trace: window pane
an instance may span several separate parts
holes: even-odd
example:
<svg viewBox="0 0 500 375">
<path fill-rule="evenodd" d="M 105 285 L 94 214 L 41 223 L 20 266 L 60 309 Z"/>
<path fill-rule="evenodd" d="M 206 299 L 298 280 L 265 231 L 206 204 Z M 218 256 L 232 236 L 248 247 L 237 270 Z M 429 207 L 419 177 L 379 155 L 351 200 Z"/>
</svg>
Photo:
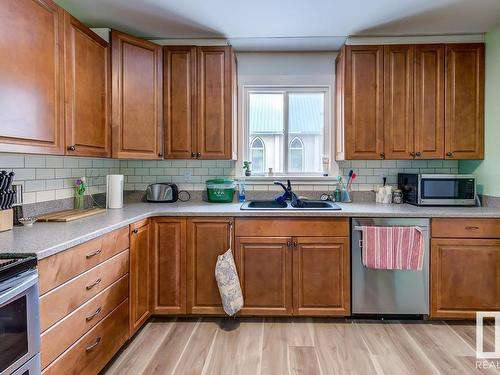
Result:
<svg viewBox="0 0 500 375">
<path fill-rule="evenodd" d="M 267 172 L 270 167 L 276 172 L 283 172 L 284 168 L 283 164 L 284 156 L 283 146 L 284 138 L 284 93 L 249 93 L 249 106 L 248 110 L 249 128 L 249 154 L 252 161 L 252 170 L 257 173 Z M 258 140 L 257 144 L 254 140 Z"/>
<path fill-rule="evenodd" d="M 324 107 L 325 93 L 289 93 L 289 138 L 294 144 L 290 143 L 289 158 L 289 172 L 322 172 L 322 158 L 324 151 L 324 128 L 325 120 Z"/>
</svg>

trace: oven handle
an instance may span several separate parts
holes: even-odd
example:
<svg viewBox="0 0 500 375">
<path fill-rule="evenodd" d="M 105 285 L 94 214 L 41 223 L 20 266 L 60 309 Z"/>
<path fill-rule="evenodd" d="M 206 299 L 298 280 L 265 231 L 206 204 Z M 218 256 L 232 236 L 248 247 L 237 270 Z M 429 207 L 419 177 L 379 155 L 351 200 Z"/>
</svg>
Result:
<svg viewBox="0 0 500 375">
<path fill-rule="evenodd" d="M 36 273 L 31 274 L 31 275 L 24 277 L 21 283 L 7 290 L 0 294 L 0 306 L 2 306 L 15 297 L 21 294 L 28 289 L 33 286 L 37 284 L 38 280 L 38 274 Z"/>
</svg>

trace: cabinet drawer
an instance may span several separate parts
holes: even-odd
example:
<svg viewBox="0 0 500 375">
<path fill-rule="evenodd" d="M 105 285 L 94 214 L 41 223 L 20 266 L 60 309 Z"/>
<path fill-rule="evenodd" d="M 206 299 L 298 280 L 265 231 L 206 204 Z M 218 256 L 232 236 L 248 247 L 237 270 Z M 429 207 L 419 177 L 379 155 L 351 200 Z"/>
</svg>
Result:
<svg viewBox="0 0 500 375">
<path fill-rule="evenodd" d="M 129 272 L 129 251 L 126 250 L 94 268 L 86 272 L 44 295 L 40 299 L 40 323 L 42 332 L 75 310 L 84 303 L 89 300 L 114 282 Z"/>
<path fill-rule="evenodd" d="M 67 281 L 101 263 L 129 247 L 129 231 L 127 226 L 112 232 L 52 256 L 41 260 L 38 265 L 39 271 L 39 281 L 40 295 L 42 295 Z"/>
<path fill-rule="evenodd" d="M 240 237 L 262 237 L 266 236 L 277 237 L 306 236 L 349 237 L 349 222 L 348 218 L 293 218 L 285 219 L 263 218 L 235 218 L 235 236 Z"/>
<path fill-rule="evenodd" d="M 73 312 L 61 321 L 43 333 L 41 337 L 41 359 L 42 369 L 48 365 L 89 330 L 97 324 L 108 314 L 116 308 L 122 302 L 128 297 L 129 283 L 129 277 L 126 275 Z"/>
<path fill-rule="evenodd" d="M 96 375 L 102 369 L 125 342 L 128 338 L 128 315 L 129 305 L 128 299 L 123 302 L 117 308 L 79 340 L 42 372 L 45 375 L 76 374 Z"/>
<path fill-rule="evenodd" d="M 467 218 L 463 219 L 432 219 L 432 238 L 500 238 L 500 220 L 496 219 L 470 219 Z"/>
</svg>

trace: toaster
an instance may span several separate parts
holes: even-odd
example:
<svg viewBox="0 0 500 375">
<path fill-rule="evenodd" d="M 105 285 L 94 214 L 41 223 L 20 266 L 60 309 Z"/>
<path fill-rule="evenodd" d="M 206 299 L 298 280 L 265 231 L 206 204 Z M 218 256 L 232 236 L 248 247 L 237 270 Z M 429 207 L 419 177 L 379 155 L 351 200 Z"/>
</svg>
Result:
<svg viewBox="0 0 500 375">
<path fill-rule="evenodd" d="M 166 203 L 170 203 L 178 201 L 178 188 L 176 184 L 170 183 L 155 183 L 149 185 L 146 190 L 146 201 L 151 202 Z"/>
</svg>

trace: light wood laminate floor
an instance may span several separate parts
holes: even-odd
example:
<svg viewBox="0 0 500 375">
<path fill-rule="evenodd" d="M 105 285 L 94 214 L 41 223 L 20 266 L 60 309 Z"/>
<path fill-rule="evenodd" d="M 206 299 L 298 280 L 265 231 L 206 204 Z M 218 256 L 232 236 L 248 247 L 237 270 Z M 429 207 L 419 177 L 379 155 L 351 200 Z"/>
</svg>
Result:
<svg viewBox="0 0 500 375">
<path fill-rule="evenodd" d="M 251 375 L 312 374 L 398 374 L 491 374 L 500 372 L 493 369 L 477 369 L 475 353 L 475 322 L 387 321 L 379 321 L 324 319 L 250 318 L 232 319 L 204 318 L 200 319 L 155 319 L 149 322 L 117 356 L 103 373 L 107 375 L 170 374 Z M 494 328 L 490 325 L 485 328 L 484 346 L 487 351 L 493 350 Z"/>
</svg>

